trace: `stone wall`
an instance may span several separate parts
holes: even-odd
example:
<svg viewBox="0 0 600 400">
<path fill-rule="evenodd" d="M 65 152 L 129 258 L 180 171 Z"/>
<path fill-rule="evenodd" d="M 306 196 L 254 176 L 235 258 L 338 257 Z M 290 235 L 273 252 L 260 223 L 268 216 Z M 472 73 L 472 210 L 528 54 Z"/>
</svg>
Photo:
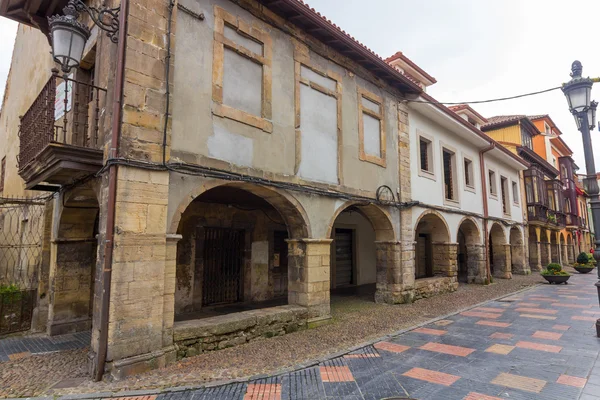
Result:
<svg viewBox="0 0 600 400">
<path fill-rule="evenodd" d="M 415 280 L 414 289 L 412 295 L 412 301 L 416 300 L 431 297 L 439 294 L 452 292 L 458 290 L 458 281 L 456 277 L 434 277 Z"/>
<path fill-rule="evenodd" d="M 176 345 L 178 358 L 194 356 L 207 351 L 217 350 L 242 344 L 261 338 L 268 338 L 282 335 L 307 328 L 308 310 L 303 307 L 288 305 L 263 309 L 247 311 L 204 319 L 176 322 L 174 329 L 174 341 Z"/>
</svg>

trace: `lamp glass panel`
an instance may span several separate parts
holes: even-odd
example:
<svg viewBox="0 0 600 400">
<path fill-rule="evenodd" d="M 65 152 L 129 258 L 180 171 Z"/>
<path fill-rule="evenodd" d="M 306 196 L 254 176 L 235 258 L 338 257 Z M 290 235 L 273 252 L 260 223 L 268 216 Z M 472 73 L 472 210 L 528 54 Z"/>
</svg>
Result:
<svg viewBox="0 0 600 400">
<path fill-rule="evenodd" d="M 570 103 L 571 108 L 576 111 L 581 111 L 589 105 L 589 94 L 591 88 L 583 86 L 579 86 L 569 90 L 567 96 L 569 97 Z"/>
<path fill-rule="evenodd" d="M 79 65 L 82 57 L 85 44 L 86 40 L 79 32 L 74 32 L 72 36 L 72 42 L 70 54 L 70 59 L 71 57 L 70 64 L 71 66 L 75 66 Z"/>
<path fill-rule="evenodd" d="M 67 29 L 62 29 L 62 27 L 57 27 L 52 31 L 53 47 L 53 54 L 56 61 L 63 65 L 64 57 L 69 55 L 71 43 L 73 32 Z"/>
</svg>

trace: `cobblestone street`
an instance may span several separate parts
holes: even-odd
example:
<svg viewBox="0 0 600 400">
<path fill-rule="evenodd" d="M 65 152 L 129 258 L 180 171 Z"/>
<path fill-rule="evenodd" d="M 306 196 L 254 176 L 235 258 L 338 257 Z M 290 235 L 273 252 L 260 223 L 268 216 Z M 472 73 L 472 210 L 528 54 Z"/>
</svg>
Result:
<svg viewBox="0 0 600 400">
<path fill-rule="evenodd" d="M 149 400 L 215 399 L 380 399 L 395 396 L 409 396 L 415 399 L 570 399 L 595 400 L 600 399 L 600 364 L 597 360 L 600 344 L 595 336 L 594 323 L 599 315 L 593 274 L 581 275 L 575 273 L 567 286 L 543 285 L 448 316 L 404 333 L 384 338 L 349 353 L 309 364 L 294 371 L 212 387 L 199 387 L 208 379 L 199 364 L 208 362 L 206 357 L 222 358 L 235 351 L 250 360 L 249 350 L 254 344 L 198 356 L 158 371 L 129 378 L 119 382 L 88 383 L 85 378 L 85 350 L 72 350 L 41 355 L 27 355 L 34 349 L 23 345 L 37 343 L 28 339 L 12 339 L 0 341 L 0 348 L 11 361 L 0 362 L 0 378 L 7 366 L 19 367 L 25 378 L 27 369 L 41 369 L 49 378 L 44 388 L 47 395 L 102 392 L 83 397 L 144 396 Z M 385 309 L 423 312 L 422 306 L 432 307 L 436 301 L 450 303 L 456 299 L 455 311 L 463 308 L 465 292 L 460 291 L 446 296 L 423 300 L 411 305 Z M 84 334 L 47 339 L 63 349 L 73 349 L 88 340 Z M 298 340 L 296 336 L 321 331 L 317 329 L 264 341 L 260 344 L 271 344 L 274 359 L 278 357 L 277 348 L 281 340 Z M 506 281 L 487 287 L 471 285 L 467 288 L 494 291 L 511 282 L 534 282 L 533 277 L 517 277 L 512 281 Z M 65 360 L 73 360 L 72 373 L 64 377 L 52 376 L 53 368 L 60 371 Z M 2 396 L 32 395 L 27 392 L 14 393 L 2 392 Z M 3 379 L 3 389 L 14 383 Z M 216 382 L 219 373 L 216 367 L 212 380 Z M 157 389 L 133 393 L 126 390 Z M 345 325 L 333 322 L 332 326 L 339 329 Z M 467 293 L 477 298 L 478 290 Z M 168 389 L 183 384 L 188 388 Z M 51 356 L 63 358 L 53 363 Z M 223 379 L 230 379 L 229 375 L 221 373 Z"/>
</svg>

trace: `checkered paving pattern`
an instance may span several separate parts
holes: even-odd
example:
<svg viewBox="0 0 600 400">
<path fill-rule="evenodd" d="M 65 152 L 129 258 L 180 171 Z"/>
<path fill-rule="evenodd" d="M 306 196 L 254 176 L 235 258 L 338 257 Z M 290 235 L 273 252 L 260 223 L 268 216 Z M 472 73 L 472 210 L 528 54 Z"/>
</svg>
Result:
<svg viewBox="0 0 600 400">
<path fill-rule="evenodd" d="M 543 285 L 500 301 L 494 301 L 358 349 L 349 353 L 296 371 L 240 383 L 190 390 L 168 391 L 157 396 L 125 397 L 119 400 L 335 400 L 377 400 L 402 397 L 423 400 L 492 400 L 505 399 L 528 400 L 600 400 L 600 340 L 595 335 L 595 314 L 583 311 L 598 312 L 594 276 L 573 275 L 568 286 Z M 40 343 L 23 339 L 7 339 L 0 342 L 0 360 L 23 357 L 40 352 L 88 346 L 89 333 L 45 339 L 45 348 Z"/>
<path fill-rule="evenodd" d="M 582 312 L 587 310 L 594 311 L 597 306 L 597 294 L 592 288 L 595 280 L 584 275 L 573 275 L 567 287 L 543 285 L 503 300 L 491 302 L 418 328 L 308 368 L 282 375 L 246 383 L 182 392 L 172 399 L 162 395 L 156 400 L 203 399 L 283 399 L 323 399 L 377 400 L 390 398 L 484 400 L 512 399 L 521 400 L 535 399 L 550 400 L 600 400 L 600 339 L 595 337 L 595 315 Z"/>
<path fill-rule="evenodd" d="M 80 349 L 89 347 L 91 339 L 91 331 L 61 335 L 50 337 L 41 336 L 39 337 L 32 336 L 28 337 L 17 337 L 0 339 L 0 363 L 11 360 L 15 360 L 27 357 L 33 354 L 37 354 L 44 353 L 67 350 Z"/>
</svg>

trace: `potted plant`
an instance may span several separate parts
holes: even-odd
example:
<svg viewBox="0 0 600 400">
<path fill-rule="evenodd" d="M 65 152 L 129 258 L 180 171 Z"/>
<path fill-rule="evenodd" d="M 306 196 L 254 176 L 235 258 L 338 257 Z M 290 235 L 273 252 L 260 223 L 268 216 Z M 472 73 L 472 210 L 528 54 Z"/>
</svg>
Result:
<svg viewBox="0 0 600 400">
<path fill-rule="evenodd" d="M 595 260 L 593 257 L 593 255 L 585 252 L 581 252 L 578 256 L 575 264 L 573 265 L 574 269 L 580 273 L 588 273 L 592 271 L 595 267 Z"/>
<path fill-rule="evenodd" d="M 562 266 L 556 263 L 552 263 L 547 266 L 547 268 L 541 271 L 541 275 L 551 284 L 553 283 L 558 284 L 563 283 L 567 284 L 567 282 L 571 275 L 567 272 L 562 270 Z"/>
</svg>

